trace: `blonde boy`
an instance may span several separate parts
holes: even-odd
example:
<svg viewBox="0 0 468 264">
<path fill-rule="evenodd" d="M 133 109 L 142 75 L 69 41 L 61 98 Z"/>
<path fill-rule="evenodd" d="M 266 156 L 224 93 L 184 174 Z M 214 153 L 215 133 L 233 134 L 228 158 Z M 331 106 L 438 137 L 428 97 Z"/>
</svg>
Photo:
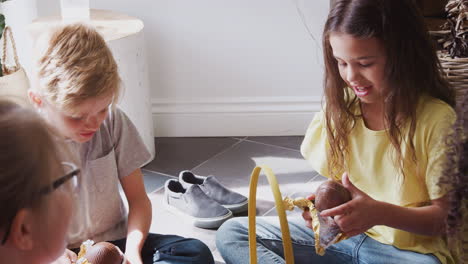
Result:
<svg viewBox="0 0 468 264">
<path fill-rule="evenodd" d="M 168 235 L 147 234 L 152 220 L 151 205 L 144 188 L 142 173 L 140 167 L 151 158 L 131 120 L 115 105 L 119 97 L 121 82 L 116 63 L 111 52 L 103 39 L 94 28 L 81 24 L 74 24 L 61 27 L 54 31 L 50 37 L 45 38 L 46 45 L 39 54 L 35 84 L 29 95 L 33 104 L 46 120 L 67 138 L 80 157 L 83 174 L 83 202 L 87 205 L 90 220 L 87 224 L 88 237 L 77 237 L 70 247 L 77 247 L 83 240 L 90 239 L 96 241 L 109 241 L 120 247 L 131 264 L 145 263 L 213 263 L 213 258 L 208 248 L 201 241 Z M 123 189 L 129 205 L 128 217 L 118 190 L 119 182 Z"/>
</svg>

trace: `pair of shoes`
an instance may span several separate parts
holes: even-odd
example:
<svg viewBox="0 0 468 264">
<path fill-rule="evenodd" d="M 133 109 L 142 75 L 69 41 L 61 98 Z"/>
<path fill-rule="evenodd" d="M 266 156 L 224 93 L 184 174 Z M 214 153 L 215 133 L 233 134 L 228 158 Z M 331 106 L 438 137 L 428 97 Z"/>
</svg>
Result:
<svg viewBox="0 0 468 264">
<path fill-rule="evenodd" d="M 248 207 L 248 201 L 246 197 L 231 191 L 222 185 L 212 176 L 205 177 L 196 175 L 186 170 L 179 173 L 179 180 L 168 180 L 165 185 L 164 206 L 170 211 L 182 215 L 193 223 L 196 227 L 205 228 L 217 228 L 225 221 L 232 217 L 234 213 L 246 211 Z"/>
</svg>

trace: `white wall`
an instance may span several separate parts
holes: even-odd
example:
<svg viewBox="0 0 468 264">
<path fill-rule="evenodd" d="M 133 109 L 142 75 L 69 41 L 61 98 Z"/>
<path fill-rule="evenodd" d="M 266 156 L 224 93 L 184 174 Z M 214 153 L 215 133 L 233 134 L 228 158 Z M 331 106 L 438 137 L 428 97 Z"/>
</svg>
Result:
<svg viewBox="0 0 468 264">
<path fill-rule="evenodd" d="M 144 32 L 146 41 L 152 97 L 152 107 L 155 131 L 157 136 L 217 136 L 250 135 L 302 135 L 314 113 L 320 106 L 323 70 L 321 58 L 320 36 L 329 6 L 329 0 L 298 0 L 297 6 L 294 0 L 239 0 L 235 1 L 209 0 L 155 0 L 149 1 L 91 0 L 91 8 L 109 9 L 140 18 L 145 24 Z M 59 0 L 37 0 L 37 12 L 39 16 L 58 14 Z M 312 36 L 308 32 L 301 19 L 297 7 L 304 15 Z M 12 0 L 12 2 L 34 0 Z"/>
</svg>

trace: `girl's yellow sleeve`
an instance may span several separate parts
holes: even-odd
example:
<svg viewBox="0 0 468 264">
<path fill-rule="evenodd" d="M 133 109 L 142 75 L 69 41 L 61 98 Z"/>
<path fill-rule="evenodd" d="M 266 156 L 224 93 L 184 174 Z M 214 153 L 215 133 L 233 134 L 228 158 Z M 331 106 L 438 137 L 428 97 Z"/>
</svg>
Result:
<svg viewBox="0 0 468 264">
<path fill-rule="evenodd" d="M 439 106 L 438 112 L 432 115 L 432 124 L 428 124 L 432 126 L 426 130 L 429 132 L 426 137 L 427 149 L 427 159 L 428 161 L 426 171 L 426 184 L 428 189 L 428 193 L 431 200 L 437 199 L 445 195 L 446 191 L 440 188 L 439 181 L 444 172 L 444 167 L 446 166 L 447 162 L 449 146 L 447 144 L 450 140 L 453 129 L 453 125 L 456 119 L 456 115 L 452 108 L 448 106 L 442 107 Z"/>
<path fill-rule="evenodd" d="M 308 161 L 312 168 L 322 175 L 329 178 L 328 170 L 327 165 L 327 150 L 329 147 L 327 136 L 324 113 L 321 111 L 316 113 L 313 119 L 309 125 L 307 130 L 303 141 L 301 145 L 301 153 L 306 160 Z"/>
</svg>

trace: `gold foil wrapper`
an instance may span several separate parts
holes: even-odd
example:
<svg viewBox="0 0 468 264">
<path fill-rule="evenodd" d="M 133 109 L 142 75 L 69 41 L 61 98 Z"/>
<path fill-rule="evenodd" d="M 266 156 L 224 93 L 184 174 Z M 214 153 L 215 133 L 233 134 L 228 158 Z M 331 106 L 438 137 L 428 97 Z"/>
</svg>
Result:
<svg viewBox="0 0 468 264">
<path fill-rule="evenodd" d="M 331 217 L 324 218 L 320 216 L 318 211 L 315 207 L 313 201 L 300 197 L 301 198 L 292 199 L 286 196 L 283 201 L 286 210 L 292 211 L 295 206 L 305 211 L 308 207 L 310 215 L 312 219 L 312 228 L 314 232 L 316 253 L 321 256 L 325 255 L 325 250 L 331 245 L 339 242 L 347 238 L 347 237 L 343 235 Z"/>
</svg>

